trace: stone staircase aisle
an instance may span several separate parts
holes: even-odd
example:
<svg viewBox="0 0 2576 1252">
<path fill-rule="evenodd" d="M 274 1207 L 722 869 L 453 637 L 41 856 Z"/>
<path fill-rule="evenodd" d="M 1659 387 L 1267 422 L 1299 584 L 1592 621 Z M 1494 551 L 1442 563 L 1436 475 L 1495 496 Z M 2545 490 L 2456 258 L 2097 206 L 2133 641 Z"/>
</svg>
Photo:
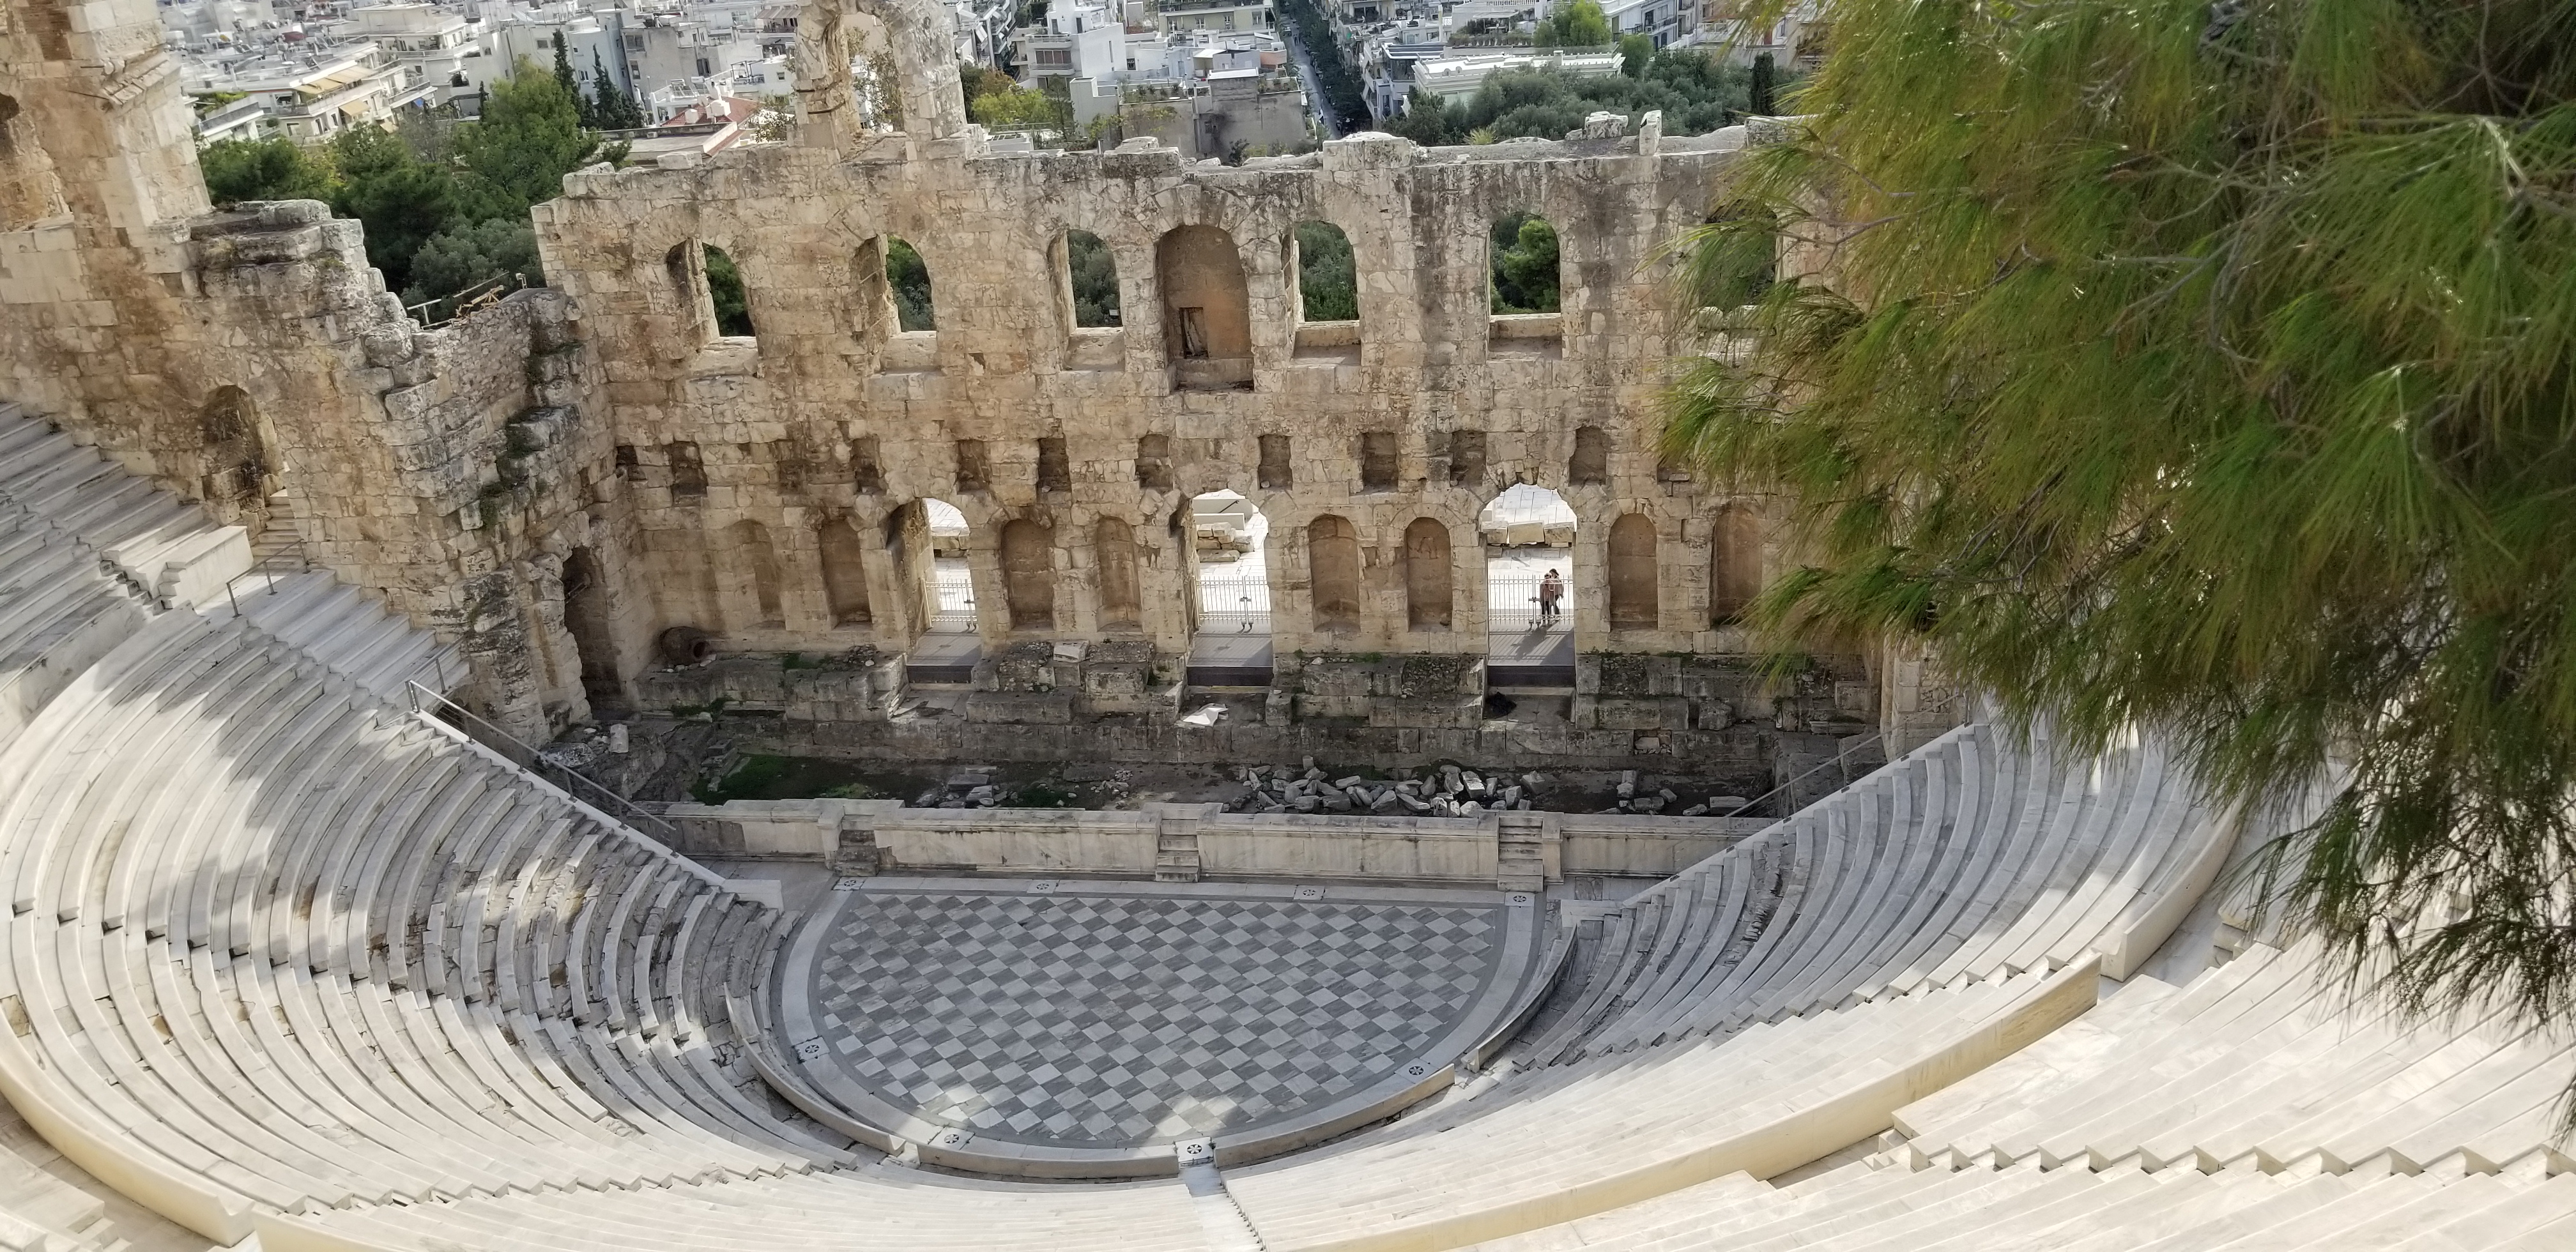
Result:
<svg viewBox="0 0 2576 1252">
<path fill-rule="evenodd" d="M 1544 889 L 1547 879 L 1544 847 L 1545 818 L 1540 813 L 1497 813 L 1498 855 L 1497 888 L 1507 892 L 1538 892 Z"/>
<path fill-rule="evenodd" d="M 1195 883 L 1202 880 L 1198 836 L 1201 818 L 1194 816 L 1175 816 L 1166 814 L 1159 819 L 1155 875 L 1155 881 L 1167 883 Z"/>
</svg>

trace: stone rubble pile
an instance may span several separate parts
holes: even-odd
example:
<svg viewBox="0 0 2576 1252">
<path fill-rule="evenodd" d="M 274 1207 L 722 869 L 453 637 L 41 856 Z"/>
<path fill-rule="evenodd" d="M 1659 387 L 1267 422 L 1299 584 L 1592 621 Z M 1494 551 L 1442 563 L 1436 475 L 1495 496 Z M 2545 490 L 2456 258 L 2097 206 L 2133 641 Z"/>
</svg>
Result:
<svg viewBox="0 0 2576 1252">
<path fill-rule="evenodd" d="M 1244 797 L 1227 805 L 1227 811 L 1261 813 L 1360 813 L 1469 818 L 1486 811 L 1527 811 L 1533 808 L 1532 798 L 1550 782 L 1544 774 L 1524 773 L 1513 779 L 1498 771 L 1488 774 L 1446 763 L 1420 778 L 1369 780 L 1357 774 L 1330 779 L 1310 755 L 1301 766 L 1254 766 L 1243 769 L 1238 777 L 1252 788 Z"/>
</svg>

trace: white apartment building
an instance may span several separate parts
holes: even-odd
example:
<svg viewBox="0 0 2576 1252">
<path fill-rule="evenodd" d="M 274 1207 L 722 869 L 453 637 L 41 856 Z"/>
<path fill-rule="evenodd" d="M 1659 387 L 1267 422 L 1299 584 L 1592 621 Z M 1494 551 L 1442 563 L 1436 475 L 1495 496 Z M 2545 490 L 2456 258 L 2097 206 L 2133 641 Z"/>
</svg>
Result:
<svg viewBox="0 0 2576 1252">
<path fill-rule="evenodd" d="M 470 24 L 461 12 L 425 3 L 388 3 L 352 9 L 347 24 L 359 38 L 370 40 L 391 54 L 399 65 L 416 69 L 420 80 L 432 87 L 431 104 L 443 103 L 452 92 L 462 89 L 459 80 L 464 79 L 467 59 L 479 46 Z"/>
<path fill-rule="evenodd" d="M 1124 18 L 1108 0 L 1059 0 L 1050 6 L 1043 23 L 1021 27 L 1012 37 L 1013 58 L 1023 84 L 1030 84 L 1043 77 L 1106 78 L 1125 72 L 1128 61 Z"/>
<path fill-rule="evenodd" d="M 401 65 L 373 42 L 362 42 L 240 59 L 226 58 L 200 76 L 192 74 L 184 89 L 193 96 L 241 96 L 198 120 L 201 139 L 282 137 L 304 142 L 322 141 L 351 125 L 379 125 L 399 109 L 427 104 L 434 87 L 420 79 L 418 67 Z"/>
</svg>

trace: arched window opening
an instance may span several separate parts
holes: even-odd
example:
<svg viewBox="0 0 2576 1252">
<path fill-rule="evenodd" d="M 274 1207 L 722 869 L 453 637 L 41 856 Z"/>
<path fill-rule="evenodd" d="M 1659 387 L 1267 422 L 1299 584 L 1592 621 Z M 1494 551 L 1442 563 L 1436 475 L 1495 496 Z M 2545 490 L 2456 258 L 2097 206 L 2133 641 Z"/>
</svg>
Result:
<svg viewBox="0 0 2576 1252">
<path fill-rule="evenodd" d="M 597 559 L 589 548 L 578 548 L 567 555 L 562 572 L 563 618 L 577 655 L 584 694 L 596 716 L 625 706 L 614 639 L 613 616 L 610 593 Z"/>
<path fill-rule="evenodd" d="M 742 275 L 732 258 L 721 249 L 710 245 L 704 247 L 704 276 L 717 335 L 728 337 L 754 337 L 756 333 L 748 305 L 747 291 Z"/>
<path fill-rule="evenodd" d="M 1702 307 L 1727 312 L 1758 302 L 1777 280 L 1781 251 L 1778 216 L 1764 207 L 1738 202 L 1717 205 L 1704 221 L 1712 246 L 1691 250 L 1691 285 L 1699 294 Z"/>
<path fill-rule="evenodd" d="M 1005 523 L 1000 533 L 1000 553 L 1009 626 L 1015 630 L 1046 630 L 1054 628 L 1053 532 L 1035 522 L 1023 519 Z"/>
<path fill-rule="evenodd" d="M 1719 510 L 1712 529 L 1710 585 L 1710 613 L 1712 625 L 1720 627 L 1737 624 L 1763 589 L 1763 540 L 1760 519 L 1754 507 L 1744 504 L 1731 504 Z"/>
<path fill-rule="evenodd" d="M 1619 517 L 1612 526 L 1608 541 L 1609 613 L 1611 629 L 1653 629 L 1659 625 L 1658 538 L 1653 520 L 1643 514 L 1631 513 Z"/>
<path fill-rule="evenodd" d="M 1404 549 L 1408 628 L 1415 631 L 1445 631 L 1452 625 L 1453 599 L 1453 559 L 1448 529 L 1434 518 L 1416 518 L 1405 530 Z"/>
<path fill-rule="evenodd" d="M 863 341 L 876 342 L 896 327 L 889 281 L 889 269 L 884 238 L 878 237 L 863 241 L 852 255 L 850 272 L 854 295 L 854 330 Z"/>
<path fill-rule="evenodd" d="M 733 524 L 728 530 L 728 544 L 734 558 L 730 568 L 736 578 L 748 577 L 751 602 L 757 607 L 759 627 L 780 628 L 785 624 L 782 586 L 779 563 L 766 527 L 756 521 L 745 520 Z"/>
<path fill-rule="evenodd" d="M 1503 315 L 1553 313 L 1560 312 L 1560 266 L 1558 234 L 1548 220 L 1530 213 L 1512 213 L 1496 219 L 1491 228 L 1490 279 L 1492 313 Z"/>
<path fill-rule="evenodd" d="M 1175 371 L 1175 385 L 1187 389 L 1231 390 L 1250 387 L 1252 379 L 1248 289 L 1239 252 L 1229 234 L 1213 226 L 1193 225 L 1176 228 L 1164 235 L 1157 245 L 1157 278 L 1162 297 L 1166 356 Z"/>
<path fill-rule="evenodd" d="M 1573 453 L 1568 466 L 1568 482 L 1575 485 L 1605 485 L 1609 480 L 1609 465 L 1610 447 L 1607 432 L 1598 426 L 1583 426 L 1576 429 Z"/>
<path fill-rule="evenodd" d="M 1308 527 L 1308 557 L 1315 629 L 1322 632 L 1350 632 L 1359 630 L 1364 600 L 1361 553 L 1356 529 L 1350 521 L 1333 514 L 1317 517 Z"/>
<path fill-rule="evenodd" d="M 898 237 L 886 236 L 885 271 L 886 285 L 893 307 L 897 328 L 903 332 L 927 332 L 935 330 L 931 276 L 921 255 L 910 243 Z"/>
<path fill-rule="evenodd" d="M 1113 328 L 1121 325 L 1120 294 L 1114 258 L 1108 245 L 1092 232 L 1071 229 L 1064 235 L 1064 259 L 1073 326 L 1077 328 Z"/>
<path fill-rule="evenodd" d="M 1100 624 L 1104 629 L 1135 628 L 1141 624 L 1141 602 L 1136 549 L 1131 526 L 1118 518 L 1104 517 L 1095 522 L 1093 542 L 1098 589 Z"/>
<path fill-rule="evenodd" d="M 1557 492 L 1531 484 L 1515 484 L 1486 505 L 1477 516 L 1486 576 L 1489 675 L 1493 686 L 1554 688 L 1571 685 L 1574 660 L 1571 626 L 1574 609 L 1576 512 Z"/>
<path fill-rule="evenodd" d="M 696 240 L 683 240 L 666 252 L 664 262 L 668 287 L 677 314 L 676 325 L 690 347 L 700 345 L 715 334 L 715 316 L 707 285 L 704 257 Z"/>
<path fill-rule="evenodd" d="M 242 388 L 228 385 L 217 388 L 199 412 L 200 497 L 225 518 L 236 518 L 261 506 L 273 488 L 258 416 L 250 398 Z"/>
<path fill-rule="evenodd" d="M 872 621 L 866 578 L 865 544 L 854 520 L 836 517 L 821 524 L 818 544 L 828 609 L 835 627 L 864 626 Z"/>
<path fill-rule="evenodd" d="M 1355 321 L 1358 317 L 1358 300 L 1353 253 L 1346 234 L 1336 224 L 1312 220 L 1297 223 L 1292 233 L 1291 259 L 1303 322 L 1312 323 Z"/>
</svg>

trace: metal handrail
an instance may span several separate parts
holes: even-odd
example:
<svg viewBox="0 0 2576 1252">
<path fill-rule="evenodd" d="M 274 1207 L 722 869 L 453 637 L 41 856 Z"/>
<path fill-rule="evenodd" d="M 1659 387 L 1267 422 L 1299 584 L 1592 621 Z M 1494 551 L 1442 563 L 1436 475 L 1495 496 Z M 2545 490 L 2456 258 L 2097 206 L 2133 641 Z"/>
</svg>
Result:
<svg viewBox="0 0 2576 1252">
<path fill-rule="evenodd" d="M 264 573 L 274 562 L 291 553 L 295 561 L 295 572 L 310 570 L 313 566 L 300 535 L 296 535 L 287 542 L 284 548 L 257 559 L 250 567 L 226 580 L 225 586 L 228 603 L 236 617 L 242 615 L 234 585 L 240 580 Z M 271 577 L 266 588 L 266 594 L 273 595 L 278 593 L 277 579 Z"/>
<path fill-rule="evenodd" d="M 548 760 L 538 750 L 443 695 L 414 681 L 406 681 L 412 713 L 439 721 L 469 737 L 520 768 L 598 810 L 677 851 L 680 832 L 665 819 L 646 810 L 628 798 L 559 763 Z"/>
<path fill-rule="evenodd" d="M 1833 756 L 1784 781 L 1753 799 L 1736 811 L 1740 815 L 1752 815 L 1761 804 L 1830 765 L 1842 767 L 1845 786 L 1852 782 L 1848 773 L 1848 758 L 1851 752 L 1871 740 L 1880 740 L 1883 732 L 1871 731 L 1848 744 L 1840 745 Z"/>
</svg>

